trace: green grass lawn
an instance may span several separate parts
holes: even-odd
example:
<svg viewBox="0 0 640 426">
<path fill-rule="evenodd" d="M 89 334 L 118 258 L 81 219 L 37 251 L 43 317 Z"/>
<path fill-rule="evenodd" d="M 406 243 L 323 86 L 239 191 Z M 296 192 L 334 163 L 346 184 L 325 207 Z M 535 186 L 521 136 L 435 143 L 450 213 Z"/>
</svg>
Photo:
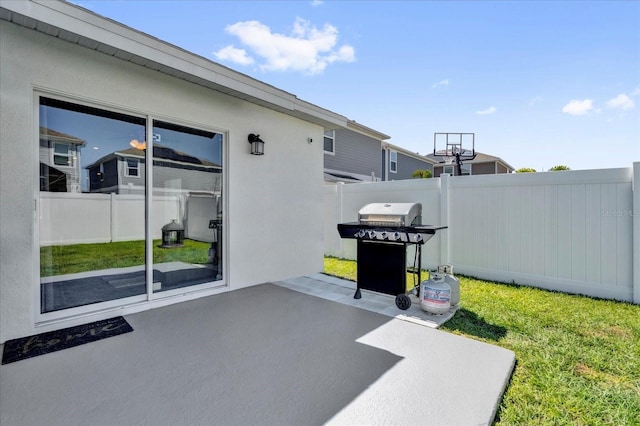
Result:
<svg viewBox="0 0 640 426">
<path fill-rule="evenodd" d="M 459 276 L 461 297 L 460 308 L 454 317 L 439 329 L 503 347 L 515 352 L 517 361 L 515 370 L 497 413 L 495 425 L 640 425 L 640 306 L 542 290 L 529 287 L 495 283 Z M 356 262 L 325 257 L 325 273 L 356 280 Z"/>
<path fill-rule="evenodd" d="M 145 254 L 144 241 L 127 241 L 125 242 L 47 246 L 40 248 L 41 272 L 42 277 L 114 268 L 120 268 L 145 264 Z M 181 261 L 186 263 L 199 264 L 207 263 L 210 244 L 186 239 L 183 247 L 173 248 L 160 248 L 161 240 L 153 240 L 153 263 L 163 263 L 173 261 Z"/>
</svg>

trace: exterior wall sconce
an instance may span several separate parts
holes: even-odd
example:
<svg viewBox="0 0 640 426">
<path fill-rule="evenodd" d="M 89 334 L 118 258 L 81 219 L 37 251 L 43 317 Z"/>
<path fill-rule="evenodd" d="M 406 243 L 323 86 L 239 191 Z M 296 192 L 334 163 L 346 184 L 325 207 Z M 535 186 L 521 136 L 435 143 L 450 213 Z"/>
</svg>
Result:
<svg viewBox="0 0 640 426">
<path fill-rule="evenodd" d="M 248 140 L 251 145 L 251 149 L 250 153 L 253 155 L 264 155 L 264 141 L 260 139 L 260 135 L 256 134 L 249 134 L 248 136 Z"/>
</svg>

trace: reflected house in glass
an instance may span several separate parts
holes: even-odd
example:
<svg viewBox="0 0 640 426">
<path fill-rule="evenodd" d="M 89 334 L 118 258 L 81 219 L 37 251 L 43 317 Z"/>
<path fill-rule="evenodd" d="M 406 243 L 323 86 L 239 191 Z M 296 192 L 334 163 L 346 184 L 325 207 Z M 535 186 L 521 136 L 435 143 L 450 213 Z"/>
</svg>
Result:
<svg viewBox="0 0 640 426">
<path fill-rule="evenodd" d="M 40 190 L 52 192 L 73 192 L 77 193 L 81 192 L 80 178 L 81 174 L 81 163 L 80 152 L 87 142 L 79 138 L 41 126 L 39 131 L 40 183 Z"/>
<path fill-rule="evenodd" d="M 189 155 L 155 143 L 153 147 L 154 183 L 154 193 L 158 194 L 164 188 L 171 188 L 171 182 L 179 182 L 181 188 L 187 188 L 191 191 L 201 191 L 215 194 L 219 194 L 221 189 L 221 177 L 222 167 L 218 164 Z M 87 167 L 89 174 L 89 192 L 100 193 L 137 194 L 145 194 L 144 181 L 146 163 L 144 150 L 129 148 L 106 155 Z"/>
<path fill-rule="evenodd" d="M 215 246 L 221 244 L 220 227 L 210 228 L 210 221 L 221 222 L 222 166 L 217 164 L 156 143 L 153 147 L 153 195 L 155 199 L 176 206 L 165 211 L 183 227 L 182 238 L 214 244 L 212 250 L 218 256 L 221 252 L 221 247 Z M 138 148 L 129 148 L 110 153 L 87 167 L 89 178 L 89 193 L 112 193 L 127 196 L 145 196 L 146 151 Z"/>
</svg>

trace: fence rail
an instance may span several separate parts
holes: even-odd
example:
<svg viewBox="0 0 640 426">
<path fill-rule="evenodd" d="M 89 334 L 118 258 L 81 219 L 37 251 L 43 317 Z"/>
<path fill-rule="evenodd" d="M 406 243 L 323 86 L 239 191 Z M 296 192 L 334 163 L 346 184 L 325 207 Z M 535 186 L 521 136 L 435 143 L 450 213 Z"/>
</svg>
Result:
<svg viewBox="0 0 640 426">
<path fill-rule="evenodd" d="M 452 177 L 445 174 L 442 178 L 327 186 L 325 190 L 325 254 L 356 259 L 355 241 L 341 240 L 336 230 L 337 223 L 357 220 L 357 212 L 365 204 L 371 202 L 421 202 L 423 207 L 423 224 L 448 225 L 448 230 L 440 232 L 424 246 L 422 263 L 431 269 L 442 263 L 453 264 L 456 272 L 481 278 L 523 284 L 566 292 L 640 303 L 640 181 L 640 162 L 629 168 L 559 172 Z"/>
</svg>

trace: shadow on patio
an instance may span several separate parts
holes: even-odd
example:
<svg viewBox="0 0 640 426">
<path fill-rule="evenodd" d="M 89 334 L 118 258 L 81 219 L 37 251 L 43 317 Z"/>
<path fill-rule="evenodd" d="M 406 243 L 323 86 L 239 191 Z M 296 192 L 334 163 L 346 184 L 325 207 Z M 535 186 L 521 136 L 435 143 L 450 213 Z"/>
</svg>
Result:
<svg viewBox="0 0 640 426">
<path fill-rule="evenodd" d="M 496 407 L 513 368 L 514 356 L 511 351 L 432 329 L 425 326 L 338 303 L 271 284 L 266 284 L 126 316 L 135 332 L 2 366 L 0 388 L 0 423 L 4 425 L 128 425 L 132 424 L 165 425 L 205 424 L 236 425 L 399 424 L 486 424 L 492 421 Z"/>
</svg>

